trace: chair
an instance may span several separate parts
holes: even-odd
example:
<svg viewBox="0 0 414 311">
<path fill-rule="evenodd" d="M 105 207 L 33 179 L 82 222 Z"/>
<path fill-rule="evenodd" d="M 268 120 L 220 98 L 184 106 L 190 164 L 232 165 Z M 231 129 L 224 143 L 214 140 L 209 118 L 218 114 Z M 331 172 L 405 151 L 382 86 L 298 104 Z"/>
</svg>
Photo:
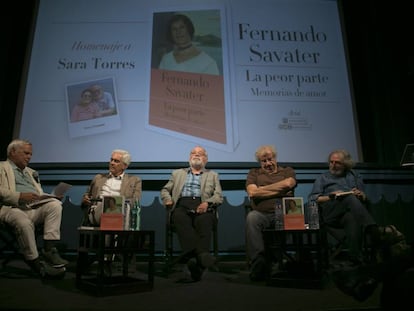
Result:
<svg viewBox="0 0 414 311">
<path fill-rule="evenodd" d="M 174 259 L 174 235 L 176 232 L 175 226 L 172 219 L 172 213 L 171 209 L 166 208 L 166 212 L 165 243 L 164 256 L 165 270 L 165 274 L 168 276 L 171 272 L 172 268 L 181 260 L 181 255 Z M 213 253 L 216 258 L 218 257 L 218 207 L 214 208 L 214 213 L 217 220 L 212 230 L 212 249 Z"/>
</svg>

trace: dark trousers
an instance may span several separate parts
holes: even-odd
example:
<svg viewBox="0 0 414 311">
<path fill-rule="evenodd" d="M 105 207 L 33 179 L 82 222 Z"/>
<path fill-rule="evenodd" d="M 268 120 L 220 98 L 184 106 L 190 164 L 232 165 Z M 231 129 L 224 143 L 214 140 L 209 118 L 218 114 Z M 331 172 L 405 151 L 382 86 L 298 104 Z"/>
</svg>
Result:
<svg viewBox="0 0 414 311">
<path fill-rule="evenodd" d="M 363 203 L 354 195 L 349 195 L 342 199 L 332 200 L 321 204 L 322 208 L 322 221 L 325 225 L 334 227 L 335 228 L 343 228 L 345 232 L 347 245 L 349 249 L 349 253 L 351 257 L 358 258 L 361 256 L 362 244 L 365 228 L 376 223 Z"/>
<path fill-rule="evenodd" d="M 216 221 L 214 213 L 208 212 L 201 214 L 195 213 L 195 210 L 201 201 L 200 198 L 181 198 L 177 203 L 172 215 L 173 222 L 176 230 L 183 254 L 195 252 L 195 255 L 210 251 L 211 241 L 211 233 Z"/>
</svg>

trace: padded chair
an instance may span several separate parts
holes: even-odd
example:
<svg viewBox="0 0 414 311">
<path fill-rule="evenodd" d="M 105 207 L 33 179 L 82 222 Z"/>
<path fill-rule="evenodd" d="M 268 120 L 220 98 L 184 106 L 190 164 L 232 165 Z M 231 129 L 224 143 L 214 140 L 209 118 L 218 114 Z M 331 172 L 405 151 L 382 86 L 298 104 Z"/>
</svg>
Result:
<svg viewBox="0 0 414 311">
<path fill-rule="evenodd" d="M 171 272 L 173 268 L 180 260 L 182 256 L 174 256 L 174 242 L 175 238 L 174 235 L 176 232 L 175 226 L 172 219 L 172 213 L 171 209 L 166 208 L 165 237 L 164 261 L 165 265 L 165 274 L 168 276 Z M 212 230 L 212 252 L 217 259 L 218 255 L 218 210 L 218 206 L 213 210 L 217 220 Z"/>
</svg>

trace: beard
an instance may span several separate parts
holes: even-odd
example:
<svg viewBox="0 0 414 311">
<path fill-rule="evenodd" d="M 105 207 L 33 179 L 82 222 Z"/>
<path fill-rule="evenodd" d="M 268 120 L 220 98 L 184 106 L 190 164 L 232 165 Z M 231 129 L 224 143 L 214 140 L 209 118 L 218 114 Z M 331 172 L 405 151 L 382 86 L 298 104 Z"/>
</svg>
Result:
<svg viewBox="0 0 414 311">
<path fill-rule="evenodd" d="M 335 176 L 343 176 L 345 171 L 344 169 L 337 169 L 331 168 L 333 169 L 330 169 L 331 174 Z"/>
<path fill-rule="evenodd" d="M 204 168 L 204 164 L 202 160 L 200 159 L 195 158 L 195 159 L 190 160 L 190 166 L 194 168 L 199 169 Z"/>
</svg>

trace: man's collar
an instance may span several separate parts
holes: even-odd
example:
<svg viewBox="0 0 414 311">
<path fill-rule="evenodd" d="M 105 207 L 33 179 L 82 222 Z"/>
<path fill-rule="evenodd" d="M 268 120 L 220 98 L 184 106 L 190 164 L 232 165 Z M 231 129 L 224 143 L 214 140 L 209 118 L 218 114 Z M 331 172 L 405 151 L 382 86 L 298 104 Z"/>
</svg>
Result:
<svg viewBox="0 0 414 311">
<path fill-rule="evenodd" d="M 108 178 L 113 178 L 118 180 L 122 180 L 124 176 L 124 173 L 120 174 L 122 175 L 116 176 L 115 176 L 111 173 L 109 173 L 108 176 Z"/>
<path fill-rule="evenodd" d="M 7 160 L 13 169 L 16 169 L 22 172 L 23 172 L 25 171 L 27 167 L 26 167 L 22 169 L 19 168 L 14 162 L 9 159 Z"/>
<path fill-rule="evenodd" d="M 201 172 L 194 175 L 200 175 L 204 173 L 205 171 L 206 173 L 206 169 L 204 168 L 200 171 Z M 187 170 L 188 173 L 192 173 L 193 175 L 192 170 L 190 166 Z"/>
</svg>

